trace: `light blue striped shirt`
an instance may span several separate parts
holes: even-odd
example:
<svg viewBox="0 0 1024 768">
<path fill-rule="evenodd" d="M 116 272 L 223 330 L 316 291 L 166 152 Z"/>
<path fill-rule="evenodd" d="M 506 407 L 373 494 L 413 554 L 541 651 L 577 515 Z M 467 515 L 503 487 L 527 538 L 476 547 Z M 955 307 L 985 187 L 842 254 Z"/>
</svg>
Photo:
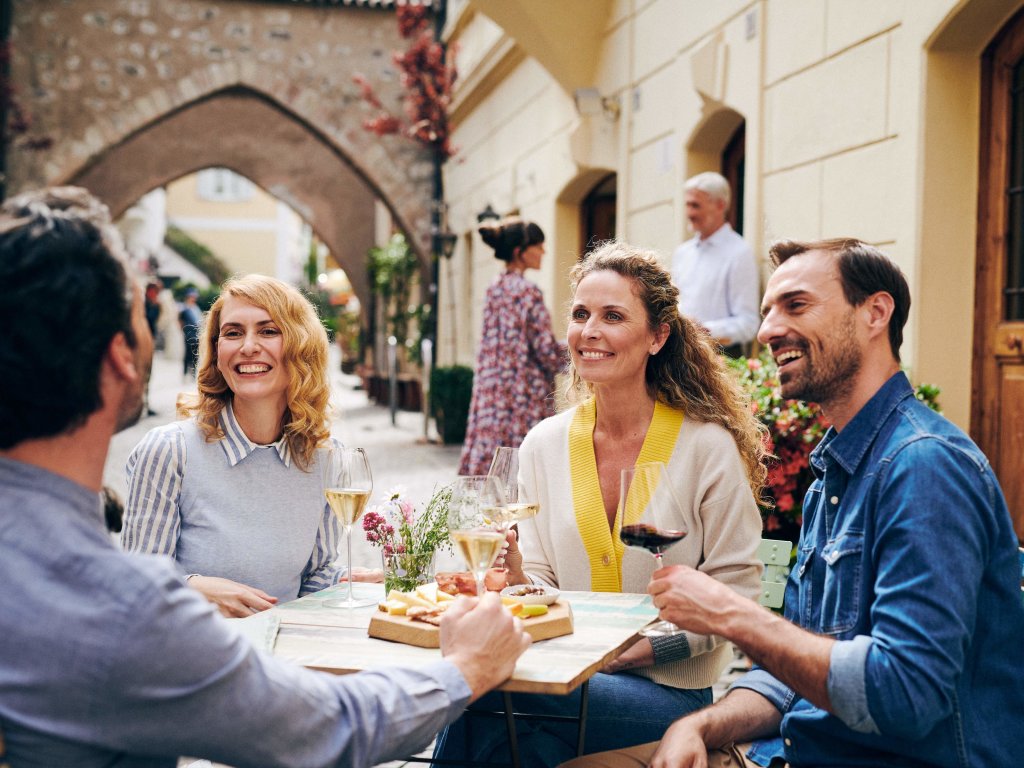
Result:
<svg viewBox="0 0 1024 768">
<path fill-rule="evenodd" d="M 130 455 L 127 466 L 129 490 L 120 542 L 126 551 L 171 555 L 186 573 L 218 576 L 261 589 L 284 602 L 337 583 L 340 569 L 332 565 L 340 538 L 340 525 L 324 501 L 319 452 L 308 472 L 293 465 L 288 444 L 284 439 L 265 447 L 252 442 L 242 431 L 229 404 L 220 415 L 225 437 L 209 443 L 194 420 L 180 421 L 151 430 Z"/>
</svg>

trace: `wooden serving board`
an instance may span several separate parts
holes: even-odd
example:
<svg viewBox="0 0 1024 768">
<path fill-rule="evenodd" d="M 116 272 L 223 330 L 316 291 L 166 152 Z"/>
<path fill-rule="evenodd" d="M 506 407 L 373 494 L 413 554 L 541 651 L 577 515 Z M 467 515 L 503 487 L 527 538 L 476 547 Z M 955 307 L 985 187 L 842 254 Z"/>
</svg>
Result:
<svg viewBox="0 0 1024 768">
<path fill-rule="evenodd" d="M 403 616 L 390 615 L 378 610 L 371 619 L 368 630 L 368 636 L 426 648 L 440 648 L 439 628 L 421 621 L 415 621 Z M 547 614 L 522 619 L 523 627 L 534 641 L 538 641 L 573 633 L 572 609 L 568 602 L 560 601 L 550 606 Z"/>
</svg>

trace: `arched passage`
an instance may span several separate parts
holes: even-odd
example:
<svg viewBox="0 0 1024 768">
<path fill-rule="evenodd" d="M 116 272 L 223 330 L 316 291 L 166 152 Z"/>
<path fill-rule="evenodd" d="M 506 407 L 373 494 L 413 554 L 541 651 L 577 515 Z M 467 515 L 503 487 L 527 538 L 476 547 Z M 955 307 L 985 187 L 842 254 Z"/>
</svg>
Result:
<svg viewBox="0 0 1024 768">
<path fill-rule="evenodd" d="M 409 221 L 410 211 L 397 208 L 341 151 L 293 113 L 271 99 L 249 88 L 228 88 L 193 102 L 138 130 L 97 157 L 67 181 L 87 187 L 107 203 L 116 217 L 149 190 L 186 174 L 210 166 L 224 166 L 242 174 L 297 210 L 313 227 L 349 275 L 354 289 L 364 306 L 369 306 L 369 288 L 364 267 L 366 250 L 373 245 L 373 200 L 379 196 L 389 207 L 397 224 L 408 232 L 416 232 Z M 429 260 L 421 243 L 416 243 L 425 285 L 428 280 Z"/>
</svg>

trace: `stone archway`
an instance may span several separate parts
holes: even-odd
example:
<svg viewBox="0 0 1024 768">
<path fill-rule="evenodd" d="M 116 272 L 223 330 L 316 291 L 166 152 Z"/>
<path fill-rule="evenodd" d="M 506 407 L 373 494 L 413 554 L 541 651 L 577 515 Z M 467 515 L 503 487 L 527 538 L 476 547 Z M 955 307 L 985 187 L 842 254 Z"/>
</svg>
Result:
<svg viewBox="0 0 1024 768">
<path fill-rule="evenodd" d="M 173 3 L 113 0 L 67 0 L 61 3 L 13 2 L 11 84 L 33 122 L 33 136 L 46 136 L 53 144 L 45 152 L 27 153 L 7 148 L 7 191 L 74 181 L 93 188 L 117 213 L 156 185 L 209 164 L 222 165 L 241 172 L 306 215 L 318 233 L 341 258 L 352 259 L 345 233 L 362 222 L 347 216 L 339 203 L 371 192 L 384 202 L 418 254 L 428 286 L 433 163 L 426 150 L 402 137 L 376 137 L 361 126 L 368 113 L 351 75 L 361 71 L 373 82 L 383 103 L 396 109 L 403 96 L 390 54 L 402 46 L 393 12 L 378 6 L 333 6 L 240 0 L 229 3 L 182 0 Z"/>
<path fill-rule="evenodd" d="M 364 267 L 366 249 L 373 245 L 373 205 L 378 193 L 333 146 L 290 113 L 262 95 L 245 88 L 231 88 L 203 98 L 142 129 L 102 154 L 66 181 L 86 187 L 106 202 L 116 217 L 149 190 L 192 172 L 210 166 L 226 166 L 250 179 L 298 211 L 312 226 L 348 274 L 362 305 L 369 306 L 369 288 Z M 259 138 L 253 138 L 253 126 L 259 126 Z"/>
</svg>

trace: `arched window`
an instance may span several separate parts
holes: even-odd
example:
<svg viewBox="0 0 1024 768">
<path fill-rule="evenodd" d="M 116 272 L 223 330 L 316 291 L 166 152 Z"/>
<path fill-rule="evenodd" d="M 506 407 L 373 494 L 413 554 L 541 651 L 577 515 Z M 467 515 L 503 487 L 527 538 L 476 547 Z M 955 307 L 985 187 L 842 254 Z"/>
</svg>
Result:
<svg viewBox="0 0 1024 768">
<path fill-rule="evenodd" d="M 616 238 L 616 209 L 617 189 L 616 176 L 613 172 L 598 183 L 584 199 L 581 206 L 581 242 L 583 246 L 581 256 L 595 243 Z"/>
</svg>

